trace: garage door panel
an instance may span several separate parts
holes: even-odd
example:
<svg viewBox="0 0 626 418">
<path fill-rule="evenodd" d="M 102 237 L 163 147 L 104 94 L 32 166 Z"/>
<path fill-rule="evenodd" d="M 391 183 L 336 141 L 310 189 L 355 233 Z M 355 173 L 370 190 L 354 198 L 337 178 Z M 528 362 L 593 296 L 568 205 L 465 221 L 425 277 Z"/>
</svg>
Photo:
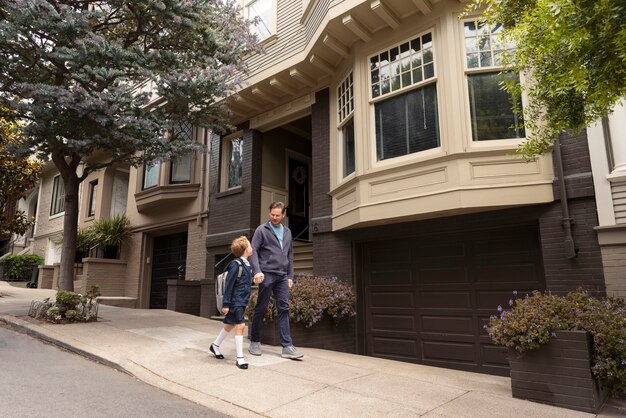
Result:
<svg viewBox="0 0 626 418">
<path fill-rule="evenodd" d="M 499 237 L 494 234 L 486 237 L 475 239 L 472 246 L 474 255 L 479 259 L 485 257 L 515 258 L 524 257 L 532 258 L 535 240 L 529 238 L 529 233 L 509 234 L 503 233 L 508 236 Z"/>
<path fill-rule="evenodd" d="M 422 360 L 442 361 L 459 363 L 474 364 L 476 363 L 476 348 L 474 343 L 466 343 L 426 340 L 422 340 Z"/>
<path fill-rule="evenodd" d="M 475 325 L 472 317 L 464 316 L 425 315 L 421 315 L 421 323 L 423 332 L 441 332 L 450 333 L 458 335 L 468 335 L 473 336 L 475 333 Z"/>
<path fill-rule="evenodd" d="M 438 284 L 437 285 L 470 283 L 469 275 L 467 269 L 463 266 L 458 267 L 443 267 L 427 269 L 423 268 L 420 268 L 418 273 L 420 285 Z"/>
<path fill-rule="evenodd" d="M 467 255 L 467 244 L 464 242 L 449 240 L 441 243 L 442 237 L 440 236 L 431 236 L 417 244 L 416 250 L 413 257 L 416 258 L 428 260 L 446 258 L 456 258 L 454 257 L 462 258 Z M 421 243 L 427 243 L 424 245 Z"/>
<path fill-rule="evenodd" d="M 402 263 L 411 258 L 411 251 L 408 246 L 402 247 L 395 243 L 392 246 L 384 245 L 378 248 L 371 248 L 367 253 L 368 262 L 374 265 L 389 265 L 391 266 L 395 263 Z"/>
<path fill-rule="evenodd" d="M 372 331 L 399 331 L 414 332 L 416 325 L 416 320 L 414 315 L 408 313 L 388 314 L 390 313 L 382 314 L 377 314 L 375 313 L 370 316 Z"/>
<path fill-rule="evenodd" d="M 480 266 L 476 267 L 476 273 L 477 283 L 489 283 L 493 286 L 501 287 L 502 284 L 506 283 L 517 282 L 528 283 L 528 281 L 539 282 L 537 277 L 536 266 L 532 264 L 511 264 L 507 265 L 496 265 Z"/>
<path fill-rule="evenodd" d="M 469 308 L 472 306 L 471 301 L 471 295 L 469 291 L 464 291 L 454 292 L 450 291 L 446 292 L 426 291 L 421 291 L 417 297 L 421 307 L 426 308 L 443 308 L 454 309 Z"/>
<path fill-rule="evenodd" d="M 507 350 L 494 345 L 483 326 L 488 323 L 490 316 L 498 314 L 497 305 L 507 308 L 509 300 L 524 296 L 532 290 L 545 290 L 538 226 L 532 225 L 410 237 L 408 245 L 412 257 L 397 256 L 394 263 L 389 262 L 390 255 L 381 249 L 388 248 L 391 252 L 399 246 L 397 240 L 381 241 L 363 244 L 363 273 L 366 353 L 383 357 L 501 375 L 508 374 Z M 379 256 L 375 261 L 369 256 L 373 247 Z"/>
<path fill-rule="evenodd" d="M 415 338 L 410 339 L 394 338 L 388 337 L 376 336 L 371 339 L 372 354 L 385 357 L 401 357 L 413 360 L 418 357 L 418 347 Z"/>
<path fill-rule="evenodd" d="M 509 308 L 509 301 L 514 300 L 514 296 L 512 292 L 507 290 L 503 290 L 501 291 L 476 291 L 476 306 L 478 309 L 482 309 L 490 311 L 494 314 L 498 313 L 497 312 L 497 306 L 501 306 L 504 308 Z M 503 306 L 503 300 L 506 303 Z"/>
<path fill-rule="evenodd" d="M 410 269 L 405 269 L 383 270 L 376 270 L 371 272 L 369 276 L 369 284 L 374 285 L 405 285 L 413 283 L 412 277 Z"/>
<path fill-rule="evenodd" d="M 372 309 L 379 308 L 413 308 L 415 304 L 414 296 L 414 292 L 372 292 L 369 297 L 370 301 L 370 306 Z"/>
</svg>

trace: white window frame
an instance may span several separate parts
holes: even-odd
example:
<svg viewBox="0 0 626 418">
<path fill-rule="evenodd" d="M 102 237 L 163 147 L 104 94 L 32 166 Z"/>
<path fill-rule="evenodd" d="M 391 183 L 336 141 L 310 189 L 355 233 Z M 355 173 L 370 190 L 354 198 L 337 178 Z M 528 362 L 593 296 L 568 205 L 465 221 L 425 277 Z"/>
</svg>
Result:
<svg viewBox="0 0 626 418">
<path fill-rule="evenodd" d="M 229 185 L 230 176 L 229 175 L 231 167 L 232 141 L 241 141 L 241 158 L 243 162 L 243 131 L 239 131 L 235 133 L 222 138 L 221 144 L 221 148 L 220 191 L 226 191 L 238 189 L 242 187 L 243 175 L 240 179 L 240 184 L 234 185 Z"/>
<path fill-rule="evenodd" d="M 263 36 L 254 26 L 257 26 L 251 23 L 250 31 L 255 34 L 256 34 L 260 42 L 264 42 L 276 36 L 277 30 L 277 0 L 244 0 L 243 5 L 244 13 L 244 17 L 249 20 L 253 20 L 257 16 L 259 16 L 258 13 L 251 13 L 251 8 L 254 7 L 254 4 L 264 1 L 270 2 L 272 10 L 271 13 L 272 18 L 271 22 L 266 22 L 262 20 L 256 25 L 260 24 L 264 25 L 268 32 L 268 34 Z"/>
<path fill-rule="evenodd" d="M 345 144 L 344 130 L 351 122 L 353 131 L 353 141 L 356 142 L 355 138 L 354 105 L 355 107 L 354 88 L 354 75 L 351 70 L 348 75 L 340 82 L 336 89 L 337 99 L 337 122 L 338 154 L 340 158 L 338 162 L 339 170 L 339 177 L 342 181 L 355 175 L 356 171 L 356 144 L 354 144 L 353 156 L 354 164 L 353 170 L 347 174 L 346 167 L 347 152 Z"/>
<path fill-rule="evenodd" d="M 149 164 L 144 164 L 142 171 L 141 186 L 141 190 L 148 190 L 155 187 L 159 186 L 160 182 L 160 173 L 161 165 L 159 161 L 155 161 Z M 154 183 L 147 184 L 146 181 L 149 174 L 152 175 L 152 170 L 156 170 L 156 175 L 153 176 L 157 179 Z"/>
<path fill-rule="evenodd" d="M 438 71 L 436 43 L 436 29 L 431 27 L 399 42 L 379 49 L 374 53 L 368 55 L 366 64 L 368 69 L 366 73 L 368 78 L 367 82 L 370 113 L 370 121 L 369 126 L 370 134 L 373 139 L 370 158 L 371 166 L 382 166 L 405 162 L 431 158 L 441 152 L 442 144 L 441 108 L 442 104 L 439 98 L 440 92 L 438 84 Z M 435 147 L 390 158 L 378 160 L 378 156 L 376 129 L 376 104 L 427 86 L 435 84 L 437 102 L 436 111 L 437 119 L 438 145 Z M 383 92 L 376 96 L 373 94 L 372 59 L 396 48 L 400 50 L 401 46 L 407 43 L 411 46 L 411 41 L 420 38 L 420 48 L 422 59 L 420 68 L 422 77 L 419 81 L 408 83 L 395 89 Z M 430 33 L 432 46 L 428 50 L 432 52 L 432 60 L 424 65 L 423 58 L 423 37 Z M 432 73 L 426 77 L 425 69 L 426 65 L 432 65 Z M 401 65 L 402 63 L 393 64 L 389 62 L 390 73 L 396 65 Z"/>
<path fill-rule="evenodd" d="M 490 29 L 486 30 L 489 34 L 489 49 L 482 52 L 489 55 L 492 64 L 483 64 L 480 57 L 481 51 L 478 42 L 476 46 L 477 62 L 477 66 L 468 66 L 468 54 L 473 52 L 468 52 L 468 39 L 472 39 L 466 36 L 465 29 L 466 24 L 472 22 L 477 26 L 479 19 L 474 17 L 461 20 L 460 24 L 462 41 L 463 65 L 464 72 L 463 81 L 465 92 L 464 98 L 467 115 L 467 124 L 469 143 L 470 147 L 475 147 L 479 148 L 496 146 L 501 145 L 515 145 L 523 142 L 528 134 L 527 128 L 524 127 L 525 135 L 520 137 L 493 139 L 475 139 L 473 132 L 473 123 L 469 80 L 472 75 L 500 74 L 504 68 L 503 63 L 496 61 L 501 51 L 514 49 L 514 45 L 504 45 L 501 43 L 495 43 Z M 525 95 L 522 94 L 520 101 L 523 109 L 527 104 Z M 523 74 L 518 74 L 519 82 L 524 83 Z M 486 27 L 491 28 L 491 24 L 485 24 Z M 477 35 L 476 40 L 480 39 Z"/>
<path fill-rule="evenodd" d="M 97 200 L 97 196 L 99 180 L 95 178 L 95 180 L 89 182 L 88 193 L 87 217 L 94 217 L 96 213 Z"/>
<path fill-rule="evenodd" d="M 174 157 L 170 160 L 168 168 L 169 169 L 168 180 L 168 184 L 188 184 L 192 182 L 193 172 L 193 153 L 190 153 Z M 175 170 L 175 166 L 188 160 L 188 169 L 186 173 L 186 178 L 177 180 L 174 179 Z M 188 122 L 183 122 L 184 124 L 189 125 L 190 132 L 186 140 L 193 142 L 195 139 L 196 132 L 196 128 Z"/>
<path fill-rule="evenodd" d="M 65 209 L 64 205 L 65 191 L 65 186 L 60 174 L 53 177 L 52 184 L 50 210 L 49 214 L 50 218 L 60 216 L 64 213 Z M 62 193 L 58 192 L 62 189 Z"/>
</svg>

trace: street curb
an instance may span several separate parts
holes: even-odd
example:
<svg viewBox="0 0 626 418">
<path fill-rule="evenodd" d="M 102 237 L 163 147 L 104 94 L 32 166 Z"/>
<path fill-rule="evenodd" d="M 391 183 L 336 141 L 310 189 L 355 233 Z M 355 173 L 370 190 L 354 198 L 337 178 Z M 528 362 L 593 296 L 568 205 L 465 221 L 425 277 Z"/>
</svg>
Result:
<svg viewBox="0 0 626 418">
<path fill-rule="evenodd" d="M 89 352 L 82 350 L 62 341 L 49 336 L 32 328 L 37 325 L 35 325 L 11 315 L 0 315 L 0 321 L 10 326 L 13 330 L 30 336 L 38 339 L 67 351 L 77 354 L 92 361 L 96 362 L 124 373 L 130 376 L 135 377 L 132 373 L 119 364 Z"/>
</svg>

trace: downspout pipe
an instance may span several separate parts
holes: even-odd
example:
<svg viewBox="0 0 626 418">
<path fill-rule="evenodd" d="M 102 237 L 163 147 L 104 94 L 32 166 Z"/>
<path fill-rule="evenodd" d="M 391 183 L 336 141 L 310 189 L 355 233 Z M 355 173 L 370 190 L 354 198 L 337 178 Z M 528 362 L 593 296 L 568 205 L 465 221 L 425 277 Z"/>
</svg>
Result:
<svg viewBox="0 0 626 418">
<path fill-rule="evenodd" d="M 560 139 L 558 137 L 555 142 L 554 152 L 555 152 L 556 167 L 559 184 L 560 199 L 562 211 L 562 223 L 565 235 L 564 242 L 564 247 L 568 258 L 573 259 L 577 257 L 577 253 L 572 233 L 571 225 L 573 224 L 573 220 L 570 216 L 568 202 L 564 173 Z"/>
</svg>

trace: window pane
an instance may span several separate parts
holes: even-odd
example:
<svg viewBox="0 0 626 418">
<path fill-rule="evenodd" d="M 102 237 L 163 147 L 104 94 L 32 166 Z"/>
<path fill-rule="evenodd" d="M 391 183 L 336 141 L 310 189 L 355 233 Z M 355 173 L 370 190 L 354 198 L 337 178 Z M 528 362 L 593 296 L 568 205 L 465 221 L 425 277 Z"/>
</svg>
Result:
<svg viewBox="0 0 626 418">
<path fill-rule="evenodd" d="M 370 58 L 370 78 L 372 99 L 410 86 L 426 79 L 434 77 L 434 68 L 432 46 L 432 35 L 429 33 L 397 45 Z"/>
<path fill-rule="evenodd" d="M 434 148 L 439 146 L 439 136 L 436 84 L 432 84 L 375 104 L 376 128 L 377 160 L 383 160 Z"/>
<path fill-rule="evenodd" d="M 64 198 L 65 192 L 64 187 L 64 182 L 60 176 L 56 176 L 53 180 L 53 186 L 51 204 L 50 214 L 53 215 L 60 213 L 64 211 Z"/>
<path fill-rule="evenodd" d="M 147 189 L 158 185 L 158 181 L 160 166 L 161 165 L 157 162 L 148 165 L 144 165 L 144 174 L 143 189 Z"/>
<path fill-rule="evenodd" d="M 189 183 L 191 175 L 191 164 L 192 158 L 191 153 L 183 156 L 177 157 L 172 160 L 171 164 L 170 183 Z"/>
<path fill-rule="evenodd" d="M 343 142 L 343 176 L 345 177 L 349 175 L 355 171 L 355 154 L 354 131 L 354 121 L 352 120 L 344 126 L 342 130 Z"/>
<path fill-rule="evenodd" d="M 513 109 L 512 101 L 521 114 L 521 97 L 519 96 L 512 100 L 503 88 L 501 75 L 497 73 L 480 74 L 468 75 L 468 82 L 473 140 L 477 141 L 512 138 L 521 138 L 525 136 L 523 121 Z M 504 76 L 507 80 L 519 83 L 519 75 L 508 72 Z"/>
<path fill-rule="evenodd" d="M 464 23 L 466 63 L 468 69 L 475 68 L 482 68 L 503 65 L 502 57 L 505 50 L 514 50 L 514 45 L 505 45 L 502 38 L 502 25 L 490 25 L 474 21 Z"/>
<path fill-rule="evenodd" d="M 94 216 L 95 214 L 96 203 L 97 197 L 98 181 L 96 180 L 89 183 L 89 197 L 88 216 Z"/>
<path fill-rule="evenodd" d="M 273 0 L 253 0 L 248 6 L 248 20 L 256 20 L 250 27 L 251 33 L 258 35 L 259 40 L 263 40 L 273 34 L 274 21 Z"/>
<path fill-rule="evenodd" d="M 243 138 L 237 138 L 229 141 L 229 150 L 228 177 L 227 188 L 231 188 L 241 186 L 242 182 L 243 158 Z"/>
</svg>

